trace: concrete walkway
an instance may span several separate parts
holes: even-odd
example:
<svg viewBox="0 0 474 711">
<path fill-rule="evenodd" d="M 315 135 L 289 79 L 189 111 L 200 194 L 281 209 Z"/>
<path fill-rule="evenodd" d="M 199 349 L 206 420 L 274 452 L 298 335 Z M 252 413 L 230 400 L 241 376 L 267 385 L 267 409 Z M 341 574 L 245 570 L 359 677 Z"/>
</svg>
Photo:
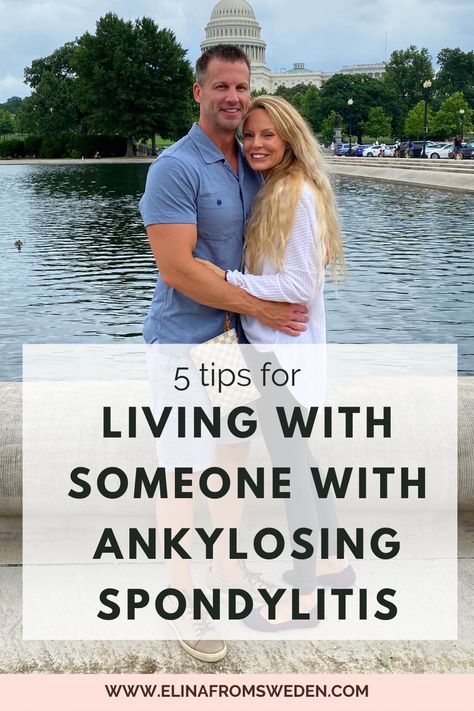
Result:
<svg viewBox="0 0 474 711">
<path fill-rule="evenodd" d="M 334 174 L 390 181 L 446 189 L 474 192 L 474 160 L 461 161 L 447 160 L 378 158 L 336 157 L 327 158 L 330 170 Z"/>
<path fill-rule="evenodd" d="M 185 654 L 175 642 L 135 641 L 131 642 L 57 641 L 21 641 L 21 521 L 17 518 L 0 518 L 0 673 L 275 673 L 474 673 L 474 513 L 466 512 L 461 515 L 459 527 L 459 628 L 457 641 L 428 642 L 420 641 L 349 642 L 333 641 L 291 642 L 230 642 L 228 656 L 220 663 L 211 666 L 200 663 Z"/>
</svg>

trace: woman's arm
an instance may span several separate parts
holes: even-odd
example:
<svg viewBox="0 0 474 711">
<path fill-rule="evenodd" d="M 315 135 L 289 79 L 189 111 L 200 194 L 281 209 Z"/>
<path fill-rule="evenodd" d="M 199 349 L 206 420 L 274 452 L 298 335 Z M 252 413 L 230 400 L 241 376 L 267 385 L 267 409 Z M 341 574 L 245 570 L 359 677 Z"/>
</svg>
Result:
<svg viewBox="0 0 474 711">
<path fill-rule="evenodd" d="M 300 303 L 307 303 L 311 298 L 323 275 L 322 259 L 317 252 L 315 231 L 317 227 L 312 199 L 301 199 L 297 209 L 295 222 L 286 246 L 282 266 L 279 272 L 272 274 L 255 275 L 242 273 L 237 270 L 227 272 L 227 280 L 232 284 L 244 289 L 251 295 L 271 301 L 296 301 Z"/>
</svg>

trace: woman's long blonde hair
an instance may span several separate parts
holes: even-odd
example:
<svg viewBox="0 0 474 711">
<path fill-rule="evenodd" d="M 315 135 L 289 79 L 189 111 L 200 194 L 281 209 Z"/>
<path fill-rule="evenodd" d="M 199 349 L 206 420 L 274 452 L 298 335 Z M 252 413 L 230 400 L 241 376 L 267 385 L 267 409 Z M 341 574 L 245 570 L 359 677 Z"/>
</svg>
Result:
<svg viewBox="0 0 474 711">
<path fill-rule="evenodd" d="M 299 113 L 289 102 L 279 96 L 260 96 L 252 100 L 247 117 L 255 108 L 266 111 L 278 135 L 289 145 L 282 161 L 272 169 L 264 185 L 259 192 L 254 202 L 251 215 L 246 225 L 245 238 L 245 260 L 250 273 L 261 274 L 263 257 L 268 257 L 277 268 L 281 267 L 284 251 L 295 220 L 297 206 L 300 199 L 304 183 L 308 182 L 313 188 L 317 217 L 319 251 L 325 264 L 331 264 L 333 276 L 337 278 L 338 272 L 344 273 L 344 256 L 340 230 L 333 190 L 325 169 L 322 155 L 311 130 Z"/>
</svg>

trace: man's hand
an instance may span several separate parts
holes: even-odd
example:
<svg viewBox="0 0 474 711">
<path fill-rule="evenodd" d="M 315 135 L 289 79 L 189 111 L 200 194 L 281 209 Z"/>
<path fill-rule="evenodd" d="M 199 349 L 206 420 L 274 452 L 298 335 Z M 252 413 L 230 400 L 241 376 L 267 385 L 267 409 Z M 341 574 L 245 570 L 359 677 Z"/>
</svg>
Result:
<svg viewBox="0 0 474 711">
<path fill-rule="evenodd" d="M 298 336 L 303 332 L 307 330 L 306 324 L 309 320 L 308 315 L 308 309 L 302 305 L 279 302 L 274 302 L 260 301 L 261 305 L 256 314 L 257 319 L 270 328 L 274 329 L 291 336 Z"/>
</svg>

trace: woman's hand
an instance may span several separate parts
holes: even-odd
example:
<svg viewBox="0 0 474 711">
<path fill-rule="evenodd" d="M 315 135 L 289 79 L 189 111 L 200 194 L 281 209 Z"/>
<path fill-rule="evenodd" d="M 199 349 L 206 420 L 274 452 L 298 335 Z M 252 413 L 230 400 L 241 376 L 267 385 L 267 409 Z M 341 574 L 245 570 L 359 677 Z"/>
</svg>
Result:
<svg viewBox="0 0 474 711">
<path fill-rule="evenodd" d="M 220 277 L 224 279 L 225 277 L 225 271 L 214 264 L 206 260 L 205 260 L 195 257 L 194 259 L 199 263 L 211 270 L 215 273 Z"/>
</svg>

